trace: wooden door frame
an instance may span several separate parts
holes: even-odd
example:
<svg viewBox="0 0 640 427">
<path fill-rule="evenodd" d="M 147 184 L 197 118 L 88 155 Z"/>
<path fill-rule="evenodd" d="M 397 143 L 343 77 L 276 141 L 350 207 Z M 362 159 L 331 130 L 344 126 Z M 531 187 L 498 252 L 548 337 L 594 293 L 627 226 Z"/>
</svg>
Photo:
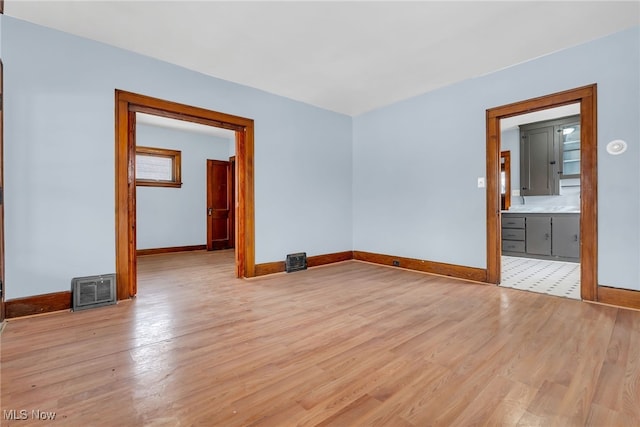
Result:
<svg viewBox="0 0 640 427">
<path fill-rule="evenodd" d="M 501 265 L 500 186 L 500 120 L 506 118 L 527 113 L 580 102 L 581 142 L 581 162 L 580 179 L 581 187 L 580 220 L 581 245 L 580 249 L 581 299 L 591 301 L 598 301 L 597 264 L 597 94 L 597 84 L 585 86 L 536 98 L 488 109 L 486 113 L 487 138 L 486 143 L 487 205 L 487 283 L 500 284 Z"/>
<path fill-rule="evenodd" d="M 116 270 L 117 298 L 121 300 L 135 296 L 137 292 L 136 235 L 135 137 L 137 112 L 144 113 L 233 130 L 236 135 L 237 199 L 235 209 L 236 227 L 235 248 L 236 277 L 255 277 L 254 168 L 254 121 L 250 119 L 115 89 L 115 156 Z"/>
</svg>

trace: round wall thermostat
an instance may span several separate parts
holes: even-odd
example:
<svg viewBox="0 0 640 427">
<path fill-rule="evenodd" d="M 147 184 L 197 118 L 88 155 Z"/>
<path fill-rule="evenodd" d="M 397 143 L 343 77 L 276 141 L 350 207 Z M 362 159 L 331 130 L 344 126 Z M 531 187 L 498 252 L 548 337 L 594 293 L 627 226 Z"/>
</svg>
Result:
<svg viewBox="0 0 640 427">
<path fill-rule="evenodd" d="M 617 155 L 621 154 L 626 151 L 627 147 L 627 143 L 625 141 L 621 140 L 614 140 L 610 142 L 609 142 L 606 147 L 607 152 L 612 155 Z"/>
</svg>

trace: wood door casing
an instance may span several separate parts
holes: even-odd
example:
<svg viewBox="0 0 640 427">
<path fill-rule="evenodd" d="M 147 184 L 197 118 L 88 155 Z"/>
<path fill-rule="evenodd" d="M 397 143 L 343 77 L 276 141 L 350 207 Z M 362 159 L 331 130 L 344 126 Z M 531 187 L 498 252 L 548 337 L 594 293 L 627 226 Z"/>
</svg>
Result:
<svg viewBox="0 0 640 427">
<path fill-rule="evenodd" d="M 232 247 L 234 228 L 232 225 L 233 193 L 231 164 L 229 161 L 207 160 L 207 250 L 227 249 Z"/>
<path fill-rule="evenodd" d="M 581 167 L 580 172 L 581 196 L 580 205 L 580 270 L 581 296 L 583 300 L 598 301 L 597 264 L 598 259 L 597 252 L 597 84 L 590 85 L 493 108 L 486 110 L 486 125 L 487 129 L 486 142 L 487 200 L 486 204 L 487 230 L 487 258 L 486 281 L 490 283 L 499 284 L 501 269 L 501 222 L 499 181 L 500 167 L 500 120 L 522 114 L 580 102 Z M 628 298 L 622 295 L 622 299 Z"/>
<path fill-rule="evenodd" d="M 227 129 L 235 131 L 236 178 L 237 182 L 236 191 L 237 197 L 235 218 L 236 230 L 235 241 L 236 277 L 255 277 L 255 237 L 254 168 L 254 121 L 251 119 L 210 110 L 116 89 L 115 94 L 115 145 L 116 229 L 116 273 L 117 295 L 119 300 L 131 298 L 137 294 L 136 232 L 135 154 L 135 114 L 139 112 Z"/>
</svg>

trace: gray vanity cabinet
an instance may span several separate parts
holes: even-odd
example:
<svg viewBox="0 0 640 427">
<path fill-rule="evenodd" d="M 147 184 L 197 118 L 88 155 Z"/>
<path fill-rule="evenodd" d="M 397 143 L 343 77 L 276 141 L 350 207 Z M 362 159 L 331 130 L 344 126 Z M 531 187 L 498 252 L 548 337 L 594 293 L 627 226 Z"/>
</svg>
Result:
<svg viewBox="0 0 640 427">
<path fill-rule="evenodd" d="M 534 258 L 578 262 L 580 258 L 580 213 L 564 213 L 560 214 L 546 213 L 528 213 L 508 214 L 502 213 L 502 252 L 506 255 Z"/>
<path fill-rule="evenodd" d="M 506 253 L 513 252 L 511 253 L 522 254 L 525 252 L 525 217 L 518 217 L 507 215 L 503 215 L 502 220 L 502 251 Z"/>
<path fill-rule="evenodd" d="M 527 216 L 525 232 L 526 236 L 526 253 L 536 255 L 551 255 L 552 251 L 551 224 L 551 217 L 543 216 Z"/>
<path fill-rule="evenodd" d="M 580 254 L 580 223 L 578 215 L 560 215 L 552 217 L 553 232 L 552 247 L 552 254 L 559 257 L 574 258 L 579 258 Z"/>
</svg>

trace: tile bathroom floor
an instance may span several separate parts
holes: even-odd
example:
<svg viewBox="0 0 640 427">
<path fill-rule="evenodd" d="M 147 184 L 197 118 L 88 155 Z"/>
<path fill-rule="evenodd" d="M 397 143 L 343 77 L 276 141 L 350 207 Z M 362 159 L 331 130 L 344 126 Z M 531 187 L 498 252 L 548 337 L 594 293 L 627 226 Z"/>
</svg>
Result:
<svg viewBox="0 0 640 427">
<path fill-rule="evenodd" d="M 507 256 L 502 256 L 502 281 L 500 286 L 574 299 L 580 300 L 580 263 L 542 260 Z"/>
</svg>

